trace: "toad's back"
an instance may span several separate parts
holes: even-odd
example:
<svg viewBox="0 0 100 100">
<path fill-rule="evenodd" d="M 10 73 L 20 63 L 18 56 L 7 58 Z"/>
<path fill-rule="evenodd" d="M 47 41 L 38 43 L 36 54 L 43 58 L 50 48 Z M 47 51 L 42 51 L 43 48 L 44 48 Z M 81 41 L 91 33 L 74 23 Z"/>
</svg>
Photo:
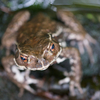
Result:
<svg viewBox="0 0 100 100">
<path fill-rule="evenodd" d="M 56 27 L 56 23 L 57 22 L 53 21 L 44 15 L 40 13 L 38 15 L 33 18 L 33 19 L 28 22 L 27 22 L 19 29 L 17 39 L 18 45 L 20 49 L 22 52 L 28 54 L 26 53 L 31 54 L 42 53 L 43 51 L 42 49 L 41 51 L 41 47 L 43 49 L 44 47 L 48 45 L 49 41 L 48 37 L 49 39 L 49 37 L 47 33 L 53 33 L 57 30 Z"/>
</svg>

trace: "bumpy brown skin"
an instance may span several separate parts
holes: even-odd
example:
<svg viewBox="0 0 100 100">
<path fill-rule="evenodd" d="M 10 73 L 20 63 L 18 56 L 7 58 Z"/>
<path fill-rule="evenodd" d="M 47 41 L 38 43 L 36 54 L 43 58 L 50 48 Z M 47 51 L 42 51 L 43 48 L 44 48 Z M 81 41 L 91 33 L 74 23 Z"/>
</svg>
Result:
<svg viewBox="0 0 100 100">
<path fill-rule="evenodd" d="M 41 13 L 40 13 L 37 15 L 31 20 L 27 22 L 25 22 L 29 19 L 29 15 L 30 15 L 28 11 L 22 11 L 15 15 L 15 16 L 12 21 L 9 25 L 3 37 L 2 41 L 2 45 L 7 48 L 7 55 L 11 54 L 10 53 L 10 49 L 13 44 L 15 44 L 16 39 L 17 37 L 17 47 L 15 59 L 16 64 L 22 67 L 23 66 L 32 70 L 44 70 L 49 67 L 49 65 L 56 61 L 59 57 L 59 55 L 64 56 L 62 57 L 68 58 L 73 61 L 71 63 L 73 67 L 70 73 L 67 73 L 67 76 L 69 76 L 71 80 L 70 85 L 70 90 L 73 95 L 74 93 L 74 86 L 76 86 L 80 92 L 81 94 L 82 92 L 82 90 L 80 86 L 80 82 L 82 74 L 81 68 L 81 64 L 80 57 L 78 50 L 74 48 L 68 48 L 70 47 L 62 48 L 58 42 L 60 37 L 60 41 L 65 41 L 68 36 L 68 39 L 75 39 L 82 42 L 83 41 L 85 45 L 85 42 L 89 39 L 91 43 L 96 42 L 91 40 L 94 40 L 89 37 L 88 39 L 87 36 L 87 35 L 84 29 L 80 23 L 76 20 L 71 12 L 66 12 L 68 13 L 63 14 L 63 11 L 59 11 L 58 14 L 60 14 L 59 19 L 61 16 L 62 21 L 65 21 L 65 26 L 54 21 L 47 17 Z M 10 71 L 12 73 L 10 68 L 9 67 L 7 71 L 7 62 L 8 64 L 11 60 L 7 57 L 6 57 L 3 59 L 3 64 L 5 69 L 8 73 L 8 75 Z M 21 54 L 27 58 L 27 60 L 25 63 L 21 58 Z M 50 44 L 54 44 L 54 49 L 52 52 L 50 49 L 52 45 Z M 11 75 L 12 80 L 17 84 L 16 79 L 14 79 Z M 4 60 L 4 59 L 8 58 L 7 59 L 6 63 Z M 68 25 L 69 23 L 69 27 L 67 27 Z M 14 63 L 11 65 L 15 65 Z M 10 58 L 13 59 L 13 57 Z M 60 82 L 63 83 L 65 82 Z M 10 40 L 11 38 L 11 42 Z"/>
<path fill-rule="evenodd" d="M 16 54 L 16 60 L 17 64 L 22 66 L 23 65 L 27 68 L 35 68 L 42 67 L 41 61 L 43 62 L 44 66 L 45 66 L 50 63 L 54 58 L 55 60 L 55 57 L 60 50 L 60 47 L 58 43 L 52 39 L 52 36 L 50 41 L 49 37 L 50 38 L 49 34 L 55 33 L 57 29 L 57 23 L 54 21 L 53 21 L 49 18 L 45 16 L 41 13 L 40 13 L 31 20 L 25 23 L 18 31 L 17 42 L 18 50 Z M 30 63 L 26 63 L 25 61 L 25 63 L 21 60 L 20 55 L 21 53 L 26 54 L 30 60 Z M 55 49 L 53 53 L 52 54 L 52 55 L 48 53 L 48 48 L 47 48 L 49 44 L 49 43 L 53 43 L 55 45 Z M 43 51 L 47 52 L 47 53 L 44 53 L 45 52 Z M 44 54 L 44 55 L 43 57 L 43 52 Z M 48 25 L 46 24 L 49 23 Z M 33 56 L 35 57 L 32 57 Z"/>
<path fill-rule="evenodd" d="M 39 14 L 31 20 L 23 25 L 19 30 L 18 32 L 17 43 L 18 41 L 18 46 L 21 50 L 23 53 L 33 55 L 39 57 L 37 56 L 42 55 L 43 51 L 43 49 L 47 46 L 50 41 L 49 42 L 49 37 L 48 33 L 53 33 L 57 30 L 56 28 L 56 24 L 55 22 L 50 20 L 49 18 L 44 16 L 44 15 L 40 13 L 41 14 Z M 47 24 L 48 23 L 50 24 Z M 29 49 L 26 49 L 27 48 Z"/>
</svg>

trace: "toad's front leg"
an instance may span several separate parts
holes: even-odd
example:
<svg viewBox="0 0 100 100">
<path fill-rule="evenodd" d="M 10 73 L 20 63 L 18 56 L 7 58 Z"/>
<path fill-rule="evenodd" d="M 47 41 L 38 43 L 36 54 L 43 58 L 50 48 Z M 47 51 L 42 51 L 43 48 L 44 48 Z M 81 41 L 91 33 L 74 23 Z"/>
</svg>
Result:
<svg viewBox="0 0 100 100">
<path fill-rule="evenodd" d="M 80 84 L 81 79 L 82 75 L 81 66 L 81 61 L 79 52 L 76 48 L 70 47 L 71 48 L 67 47 L 65 49 L 64 47 L 60 55 L 60 56 L 58 57 L 57 61 L 59 64 L 59 59 L 61 58 L 59 58 L 61 56 L 65 57 L 64 58 L 64 59 L 69 58 L 70 60 L 71 68 L 71 72 L 67 72 L 67 71 L 64 72 L 65 76 L 68 76 L 66 78 L 59 81 L 59 84 L 68 83 L 69 81 L 70 87 L 70 91 L 71 95 L 75 95 L 74 87 L 77 87 L 80 93 L 82 94 L 82 90 Z"/>
<path fill-rule="evenodd" d="M 37 84 L 38 85 L 40 81 L 36 79 L 32 78 L 29 76 L 30 72 L 29 70 L 25 70 L 24 72 L 20 72 L 20 71 L 16 65 L 15 64 L 14 59 L 13 61 L 14 56 L 6 56 L 8 57 L 4 57 L 2 60 L 2 63 L 4 67 L 6 72 L 7 72 L 7 74 L 11 81 L 15 83 L 20 89 L 19 97 L 20 96 L 23 94 L 24 90 L 24 89 L 32 93 L 33 94 L 35 94 L 36 93 L 34 89 L 30 87 L 30 84 Z"/>
</svg>

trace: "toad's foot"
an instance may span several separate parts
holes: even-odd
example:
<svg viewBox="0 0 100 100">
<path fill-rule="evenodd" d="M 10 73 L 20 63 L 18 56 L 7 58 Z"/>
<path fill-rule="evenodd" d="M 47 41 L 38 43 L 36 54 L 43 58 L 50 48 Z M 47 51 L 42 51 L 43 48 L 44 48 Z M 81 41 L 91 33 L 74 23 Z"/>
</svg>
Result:
<svg viewBox="0 0 100 100">
<path fill-rule="evenodd" d="M 80 94 L 84 93 L 83 92 L 82 88 L 81 88 L 79 80 L 75 79 L 75 73 L 69 72 L 71 73 L 64 72 L 64 75 L 67 77 L 59 81 L 60 86 L 62 84 L 70 83 L 70 88 L 69 86 L 71 96 L 75 96 L 76 95 L 75 92 L 74 88 L 76 87 L 79 91 Z"/>
<path fill-rule="evenodd" d="M 91 47 L 90 44 L 96 44 L 94 45 L 99 46 L 96 40 L 92 38 L 89 34 L 85 34 L 83 33 L 81 34 L 70 29 L 66 29 L 64 30 L 66 34 L 67 32 L 67 36 L 68 40 L 76 40 L 78 43 L 79 50 L 82 55 L 84 53 L 84 49 L 85 47 L 87 52 L 89 56 L 89 58 L 91 63 L 94 63 L 93 52 Z M 65 36 L 65 35 L 64 34 L 64 36 Z"/>
</svg>

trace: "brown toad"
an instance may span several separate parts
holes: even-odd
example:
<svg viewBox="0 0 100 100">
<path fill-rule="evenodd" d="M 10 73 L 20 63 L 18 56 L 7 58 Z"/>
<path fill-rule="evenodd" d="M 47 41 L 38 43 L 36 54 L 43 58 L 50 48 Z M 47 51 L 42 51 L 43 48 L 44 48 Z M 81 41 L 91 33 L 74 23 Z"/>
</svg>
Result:
<svg viewBox="0 0 100 100">
<path fill-rule="evenodd" d="M 90 36 L 87 33 L 79 22 L 75 19 L 73 14 L 72 13 L 68 11 L 63 11 L 61 10 L 57 12 L 58 16 L 65 24 L 64 26 L 62 23 L 52 20 L 48 17 L 41 13 L 37 14 L 36 16 L 29 20 L 30 14 L 28 11 L 22 11 L 16 14 L 9 25 L 2 39 L 2 44 L 4 48 L 5 46 L 7 50 L 6 54 L 8 55 L 10 54 L 11 46 L 15 44 L 17 45 L 16 53 L 15 54 L 15 59 L 14 57 L 10 56 L 12 57 L 8 59 L 7 57 L 3 58 L 2 62 L 6 70 L 9 64 L 11 65 L 7 71 L 10 78 L 11 76 L 12 80 L 14 80 L 18 81 L 13 75 L 9 75 L 12 73 L 14 73 L 11 67 L 14 65 L 17 65 L 17 70 L 19 70 L 18 68 L 22 69 L 37 70 L 44 70 L 54 63 L 58 63 L 62 62 L 66 59 L 69 58 L 70 60 L 70 64 L 72 65 L 71 70 L 71 72 L 67 73 L 67 77 L 71 78 L 70 79 L 70 91 L 73 96 L 74 94 L 74 87 L 77 87 L 81 94 L 82 92 L 82 90 L 80 84 L 82 74 L 81 67 L 81 62 L 80 55 L 77 49 L 73 47 L 67 47 L 66 44 L 66 39 L 74 39 L 78 41 L 81 46 L 81 48 L 84 44 L 89 54 L 91 62 L 93 62 L 93 59 L 91 58 L 92 54 L 92 51 L 89 45 L 89 41 L 91 43 L 96 43 L 96 41 Z M 59 81 L 60 84 L 68 82 L 66 81 L 66 77 L 64 80 Z M 12 60 L 13 63 L 10 62 L 10 59 L 12 59 L 14 58 L 14 61 Z M 17 85 L 22 84 L 19 80 L 19 82 Z M 24 79 L 23 83 L 25 81 Z M 38 82 L 37 80 L 36 84 Z M 17 72 L 16 75 L 18 74 Z M 26 87 L 21 87 L 24 88 Z"/>
</svg>

